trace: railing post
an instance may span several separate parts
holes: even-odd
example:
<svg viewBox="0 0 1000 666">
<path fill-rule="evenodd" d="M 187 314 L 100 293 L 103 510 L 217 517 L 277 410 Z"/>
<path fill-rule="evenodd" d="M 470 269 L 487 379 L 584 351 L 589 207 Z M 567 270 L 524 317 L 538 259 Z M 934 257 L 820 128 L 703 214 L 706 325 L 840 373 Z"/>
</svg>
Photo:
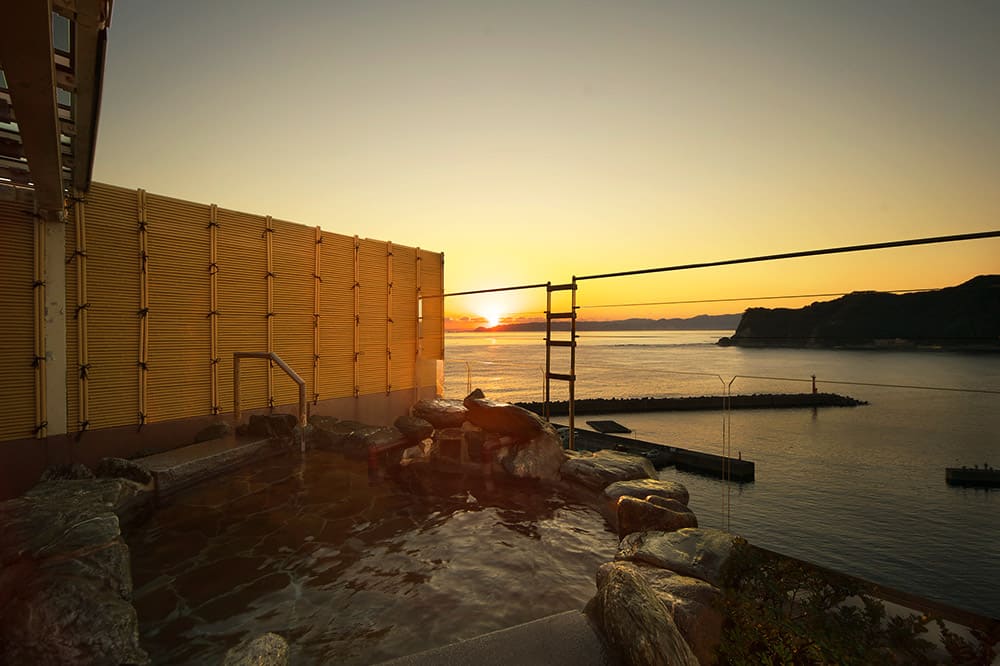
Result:
<svg viewBox="0 0 1000 666">
<path fill-rule="evenodd" d="M 265 359 L 270 365 L 271 361 L 276 364 L 297 384 L 299 400 L 298 409 L 298 423 L 303 429 L 307 424 L 306 382 L 274 352 L 233 352 L 233 369 L 234 387 L 233 391 L 234 403 L 234 413 L 235 425 L 239 425 L 241 413 L 239 394 L 239 383 L 240 377 L 239 370 L 241 357 Z M 301 438 L 301 451 L 305 451 L 305 440 Z"/>
</svg>

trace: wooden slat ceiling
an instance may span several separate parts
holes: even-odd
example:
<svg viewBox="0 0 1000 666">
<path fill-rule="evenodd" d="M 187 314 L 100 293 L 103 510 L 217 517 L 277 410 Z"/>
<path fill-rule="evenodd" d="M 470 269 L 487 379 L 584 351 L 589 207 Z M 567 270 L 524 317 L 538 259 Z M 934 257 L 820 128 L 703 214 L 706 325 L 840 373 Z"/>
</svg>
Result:
<svg viewBox="0 0 1000 666">
<path fill-rule="evenodd" d="M 0 198 L 23 198 L 17 188 L 32 187 L 40 213 L 57 220 L 62 214 L 66 189 L 73 187 L 85 191 L 90 185 L 99 113 L 107 35 L 112 11 L 112 0 L 0 0 L 0 173 Z"/>
</svg>

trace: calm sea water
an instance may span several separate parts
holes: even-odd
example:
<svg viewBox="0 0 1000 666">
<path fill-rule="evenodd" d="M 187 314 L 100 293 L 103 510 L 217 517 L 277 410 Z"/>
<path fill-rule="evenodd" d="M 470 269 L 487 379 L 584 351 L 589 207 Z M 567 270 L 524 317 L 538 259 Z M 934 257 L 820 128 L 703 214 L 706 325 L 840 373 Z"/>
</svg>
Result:
<svg viewBox="0 0 1000 666">
<path fill-rule="evenodd" d="M 661 474 L 684 482 L 692 493 L 691 505 L 703 526 L 726 526 L 757 544 L 886 585 L 1000 618 L 1000 491 L 949 487 L 944 480 L 945 466 L 1000 465 L 1000 395 L 939 389 L 1000 390 L 1000 354 L 917 351 L 875 351 L 746 349 L 714 345 L 726 331 L 582 333 L 577 354 L 577 397 L 612 397 L 720 395 L 729 384 L 733 393 L 808 392 L 814 374 L 819 390 L 845 394 L 871 403 L 864 407 L 731 412 L 728 431 L 731 450 L 756 463 L 756 483 L 738 485 L 668 469 Z M 510 401 L 542 399 L 545 350 L 542 333 L 453 333 L 446 340 L 445 394 L 462 398 L 470 387 L 483 389 L 488 397 Z M 623 414 L 609 416 L 633 429 L 638 438 L 721 454 L 724 443 L 724 415 L 719 412 Z M 554 350 L 552 371 L 569 372 L 568 350 Z M 554 383 L 553 399 L 565 399 L 567 389 Z M 920 388 L 892 388 L 867 384 L 889 384 Z"/>
</svg>

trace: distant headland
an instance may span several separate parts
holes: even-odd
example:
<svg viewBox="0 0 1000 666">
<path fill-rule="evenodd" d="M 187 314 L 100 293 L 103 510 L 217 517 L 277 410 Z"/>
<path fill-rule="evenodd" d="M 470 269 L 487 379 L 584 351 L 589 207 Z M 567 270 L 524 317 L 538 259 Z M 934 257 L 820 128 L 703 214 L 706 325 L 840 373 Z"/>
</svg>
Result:
<svg viewBox="0 0 1000 666">
<path fill-rule="evenodd" d="M 665 330 L 674 330 L 678 331 L 689 330 L 734 330 L 740 321 L 742 314 L 727 314 L 725 315 L 700 315 L 690 318 L 672 318 L 668 319 L 634 318 L 604 321 L 577 320 L 576 327 L 578 331 Z M 546 321 L 533 321 L 503 324 L 492 327 L 478 327 L 473 331 L 486 333 L 507 332 L 537 332 L 546 330 Z M 568 330 L 569 324 L 564 321 L 553 321 L 553 330 Z"/>
<path fill-rule="evenodd" d="M 851 293 L 831 301 L 817 302 L 799 309 L 775 308 L 750 308 L 744 313 L 734 334 L 720 339 L 718 344 L 725 346 L 884 349 L 901 348 L 954 349 L 1000 351 L 1000 275 L 982 275 L 956 286 L 932 291 L 898 294 L 871 291 Z"/>
</svg>

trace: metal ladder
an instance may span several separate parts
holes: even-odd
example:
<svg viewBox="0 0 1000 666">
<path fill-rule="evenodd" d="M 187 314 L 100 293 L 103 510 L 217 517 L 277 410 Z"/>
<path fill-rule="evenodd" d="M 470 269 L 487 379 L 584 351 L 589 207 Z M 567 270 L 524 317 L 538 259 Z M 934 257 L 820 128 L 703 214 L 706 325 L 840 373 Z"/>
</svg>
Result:
<svg viewBox="0 0 1000 666">
<path fill-rule="evenodd" d="M 568 450 L 575 450 L 575 389 L 576 323 L 576 297 L 577 285 L 574 277 L 573 282 L 559 285 L 546 284 L 547 294 L 546 319 L 546 346 L 545 389 L 543 415 L 546 420 L 550 420 L 550 382 L 554 380 L 567 382 L 569 389 L 568 409 L 569 429 Z M 570 347 L 570 368 L 568 374 L 552 372 L 551 363 L 551 351 L 553 347 Z M 560 291 L 571 291 L 571 309 L 567 312 L 552 312 L 552 293 Z M 553 339 L 552 321 L 566 319 L 570 320 L 570 339 Z"/>
</svg>

